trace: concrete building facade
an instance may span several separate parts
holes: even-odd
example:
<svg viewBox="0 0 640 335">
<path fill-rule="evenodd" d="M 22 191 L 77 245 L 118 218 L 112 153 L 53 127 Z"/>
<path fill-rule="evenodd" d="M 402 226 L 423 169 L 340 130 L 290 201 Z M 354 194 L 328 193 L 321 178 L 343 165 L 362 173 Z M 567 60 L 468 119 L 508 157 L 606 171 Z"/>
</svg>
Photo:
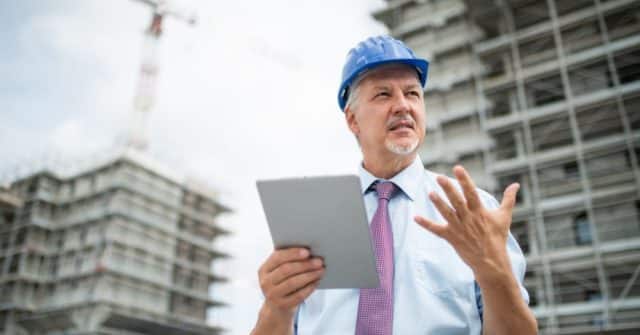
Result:
<svg viewBox="0 0 640 335">
<path fill-rule="evenodd" d="M 539 322 L 540 334 L 636 334 L 640 332 L 640 72 L 640 1 L 620 0 L 422 0 L 390 0 L 385 7 L 372 15 L 388 27 L 392 35 L 403 40 L 421 56 L 431 60 L 431 71 L 425 94 L 428 128 L 421 156 L 426 167 L 446 174 L 458 162 L 468 168 L 479 186 L 495 193 L 498 198 L 509 183 L 516 181 L 522 185 L 511 229 L 529 260 L 525 283 L 531 296 L 531 306 Z"/>
<path fill-rule="evenodd" d="M 206 324 L 206 311 L 225 304 L 210 298 L 211 284 L 227 280 L 211 271 L 212 261 L 228 256 L 214 249 L 211 244 L 215 239 L 229 233 L 216 225 L 216 217 L 230 210 L 218 202 L 215 196 L 197 186 L 180 181 L 168 171 L 161 170 L 131 151 L 114 160 L 73 176 L 61 177 L 49 171 L 42 171 L 13 182 L 8 189 L 0 191 L 0 333 L 21 335 L 88 334 L 218 334 L 223 329 Z"/>
</svg>

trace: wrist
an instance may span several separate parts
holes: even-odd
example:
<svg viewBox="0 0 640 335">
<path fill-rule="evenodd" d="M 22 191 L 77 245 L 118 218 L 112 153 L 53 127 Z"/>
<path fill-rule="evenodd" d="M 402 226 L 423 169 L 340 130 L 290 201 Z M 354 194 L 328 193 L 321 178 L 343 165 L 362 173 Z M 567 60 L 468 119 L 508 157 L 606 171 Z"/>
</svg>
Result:
<svg viewBox="0 0 640 335">
<path fill-rule="evenodd" d="M 517 282 L 514 276 L 510 270 L 500 270 L 493 272 L 474 272 L 475 278 L 478 284 L 481 288 L 504 288 L 513 284 Z"/>
<path fill-rule="evenodd" d="M 478 264 L 472 268 L 475 277 L 479 285 L 484 286 L 481 284 L 492 285 L 504 283 L 514 280 L 510 260 L 506 254 L 490 258 Z"/>
<path fill-rule="evenodd" d="M 265 302 L 262 307 L 260 312 L 261 316 L 267 317 L 268 319 L 283 320 L 292 322 L 295 315 L 296 309 L 288 309 L 280 308 L 269 303 Z"/>
<path fill-rule="evenodd" d="M 265 301 L 260 310 L 256 330 L 260 329 L 263 330 L 269 330 L 264 334 L 289 334 L 293 327 L 293 323 L 295 315 L 296 309 L 285 309 L 274 306 Z M 255 333 L 261 333 L 260 331 Z"/>
</svg>

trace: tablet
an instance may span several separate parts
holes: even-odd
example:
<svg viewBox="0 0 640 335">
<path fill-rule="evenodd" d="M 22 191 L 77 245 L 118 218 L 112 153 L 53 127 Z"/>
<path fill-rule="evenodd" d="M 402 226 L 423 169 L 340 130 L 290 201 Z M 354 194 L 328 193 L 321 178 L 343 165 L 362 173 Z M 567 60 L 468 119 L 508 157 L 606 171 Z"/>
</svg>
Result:
<svg viewBox="0 0 640 335">
<path fill-rule="evenodd" d="M 312 177 L 257 181 L 257 186 L 272 238 L 274 247 L 278 249 L 296 246 L 309 248 L 312 255 L 322 257 L 326 268 L 325 273 L 317 288 L 373 288 L 379 286 L 374 254 L 359 179 L 355 174 L 346 176 Z"/>
</svg>

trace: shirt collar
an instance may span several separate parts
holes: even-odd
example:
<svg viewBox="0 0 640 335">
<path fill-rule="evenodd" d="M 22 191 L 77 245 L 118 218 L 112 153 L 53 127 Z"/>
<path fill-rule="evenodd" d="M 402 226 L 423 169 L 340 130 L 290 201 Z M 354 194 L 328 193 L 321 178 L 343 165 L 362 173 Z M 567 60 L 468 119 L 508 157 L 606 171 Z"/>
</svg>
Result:
<svg viewBox="0 0 640 335">
<path fill-rule="evenodd" d="M 412 200 L 414 200 L 421 184 L 421 181 L 424 174 L 424 168 L 420 158 L 417 154 L 415 159 L 412 163 L 389 180 L 399 187 L 401 191 Z M 364 168 L 362 162 L 359 167 L 359 172 L 362 194 L 365 194 L 371 185 L 378 180 L 387 181 L 385 180 L 374 176 Z"/>
</svg>

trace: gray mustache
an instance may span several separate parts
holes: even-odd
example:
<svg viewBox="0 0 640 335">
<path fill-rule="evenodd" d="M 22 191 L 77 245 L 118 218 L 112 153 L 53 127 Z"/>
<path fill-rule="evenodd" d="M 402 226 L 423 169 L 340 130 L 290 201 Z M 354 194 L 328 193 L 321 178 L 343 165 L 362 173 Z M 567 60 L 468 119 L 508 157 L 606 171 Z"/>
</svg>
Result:
<svg viewBox="0 0 640 335">
<path fill-rule="evenodd" d="M 401 116 L 394 116 L 390 119 L 388 120 L 386 125 L 388 129 L 392 128 L 398 125 L 399 123 L 404 122 L 409 122 L 412 127 L 414 128 L 416 127 L 416 123 L 414 119 L 410 116 L 408 115 L 405 115 Z"/>
</svg>

